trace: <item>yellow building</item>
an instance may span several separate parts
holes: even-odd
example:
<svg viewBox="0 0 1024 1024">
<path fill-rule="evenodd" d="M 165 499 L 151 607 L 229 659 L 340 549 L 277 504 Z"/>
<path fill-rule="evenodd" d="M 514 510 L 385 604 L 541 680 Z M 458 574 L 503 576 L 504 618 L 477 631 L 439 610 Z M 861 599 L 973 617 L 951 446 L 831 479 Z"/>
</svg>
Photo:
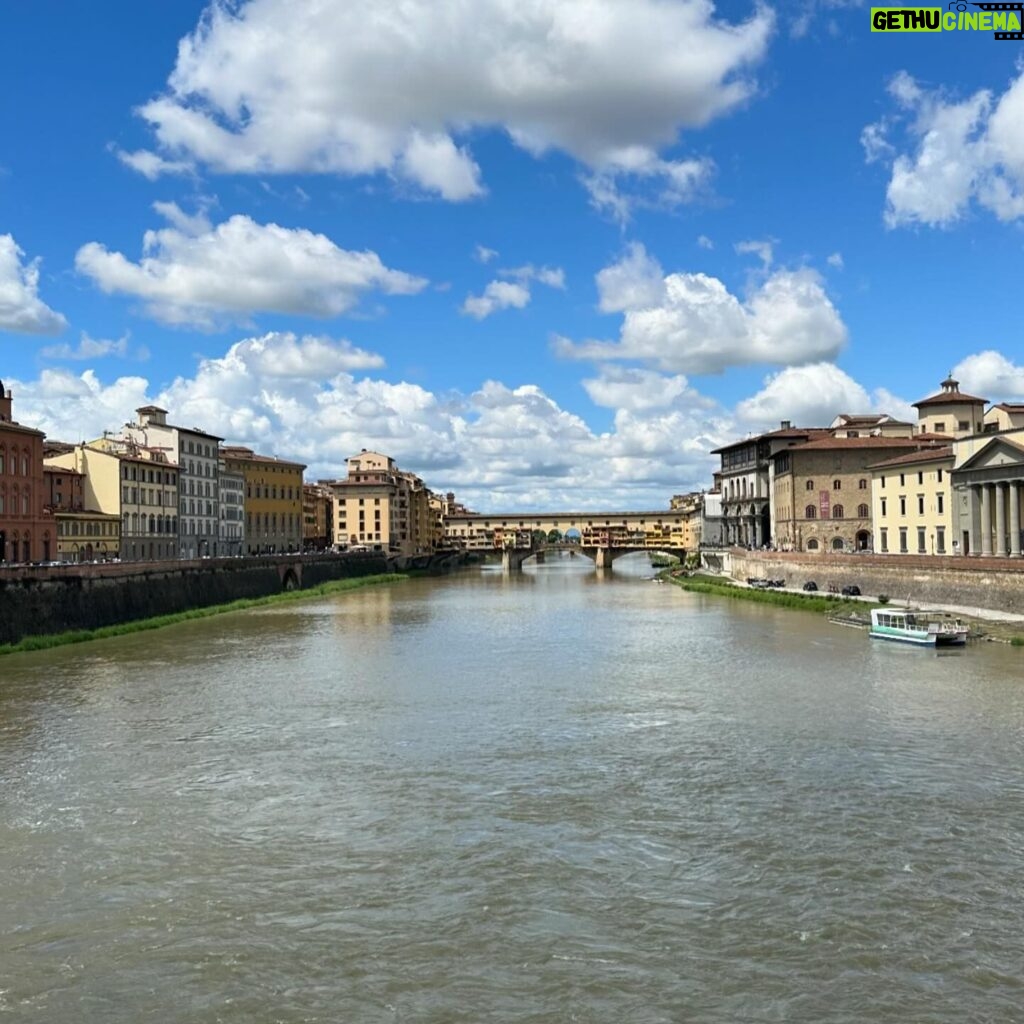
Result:
<svg viewBox="0 0 1024 1024">
<path fill-rule="evenodd" d="M 301 552 L 303 544 L 303 473 L 306 465 L 257 454 L 251 449 L 239 446 L 223 446 L 220 451 L 226 472 L 243 476 L 245 483 L 245 542 L 248 554 Z"/>
<path fill-rule="evenodd" d="M 86 511 L 77 512 L 55 511 L 54 516 L 57 538 L 57 561 L 71 563 L 114 560 L 119 557 L 121 520 L 120 515 Z"/>
<path fill-rule="evenodd" d="M 1024 427 L 1024 403 L 1001 403 L 994 406 L 986 412 L 983 429 L 985 433 L 1013 431 Z"/>
<path fill-rule="evenodd" d="M 124 560 L 162 560 L 178 558 L 178 468 L 170 464 L 162 451 L 147 449 L 130 440 L 106 438 L 75 446 L 70 451 L 45 457 L 45 466 L 76 471 L 84 475 L 83 500 L 85 509 L 118 517 L 122 523 L 118 532 L 120 546 L 112 553 Z"/>
<path fill-rule="evenodd" d="M 887 459 L 908 455 L 925 447 L 939 447 L 926 439 L 879 436 L 835 437 L 830 435 L 778 452 L 773 458 L 773 483 L 775 543 L 780 549 L 812 552 L 870 550 L 872 546 L 872 474 L 869 467 Z"/>
<path fill-rule="evenodd" d="M 959 543 L 955 535 L 952 483 L 954 456 L 952 445 L 903 455 L 879 462 L 871 467 L 873 547 L 876 553 L 947 555 L 956 553 Z"/>
<path fill-rule="evenodd" d="M 412 556 L 432 553 L 436 549 L 437 517 L 431 506 L 431 494 L 420 478 L 411 473 L 400 471 L 392 457 L 364 449 L 360 454 L 346 460 L 347 478 L 334 481 L 320 481 L 332 494 L 332 523 L 335 545 L 340 549 L 377 551 L 396 556 Z"/>
<path fill-rule="evenodd" d="M 941 391 L 913 404 L 918 410 L 918 434 L 938 434 L 950 437 L 959 437 L 982 433 L 984 429 L 986 399 L 960 393 L 959 382 L 950 376 L 941 383 Z"/>
</svg>

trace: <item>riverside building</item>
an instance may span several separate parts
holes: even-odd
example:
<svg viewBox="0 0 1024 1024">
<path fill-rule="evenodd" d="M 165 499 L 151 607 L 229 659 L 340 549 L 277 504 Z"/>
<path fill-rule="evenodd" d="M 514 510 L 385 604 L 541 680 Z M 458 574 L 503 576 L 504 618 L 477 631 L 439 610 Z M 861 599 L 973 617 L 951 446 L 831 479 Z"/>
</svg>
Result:
<svg viewBox="0 0 1024 1024">
<path fill-rule="evenodd" d="M 245 535 L 246 554 L 268 554 L 297 552 L 302 550 L 303 519 L 302 510 L 303 473 L 306 465 L 257 454 L 250 448 L 239 446 L 225 446 L 222 451 L 226 471 L 244 479 Z"/>
<path fill-rule="evenodd" d="M 185 559 L 221 555 L 219 495 L 220 438 L 196 427 L 188 428 L 167 424 L 167 411 L 156 406 L 145 406 L 136 410 L 137 421 L 125 425 L 123 435 L 145 450 L 164 453 L 168 463 L 176 468 L 178 487 L 178 555 Z"/>
<path fill-rule="evenodd" d="M 55 531 L 52 517 L 45 512 L 47 493 L 43 470 L 43 452 L 44 432 L 14 422 L 12 393 L 0 382 L 0 563 L 10 563 L 53 560 L 55 552 Z"/>
</svg>

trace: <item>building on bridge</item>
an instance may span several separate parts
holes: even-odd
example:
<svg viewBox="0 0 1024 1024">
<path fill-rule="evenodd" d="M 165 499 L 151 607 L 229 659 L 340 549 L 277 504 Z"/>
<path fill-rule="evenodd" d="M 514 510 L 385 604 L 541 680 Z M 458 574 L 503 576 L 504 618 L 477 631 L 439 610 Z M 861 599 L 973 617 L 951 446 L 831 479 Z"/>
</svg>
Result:
<svg viewBox="0 0 1024 1024">
<path fill-rule="evenodd" d="M 687 515 L 681 510 L 645 512 L 487 513 L 457 513 L 446 516 L 444 522 L 446 544 L 467 550 L 492 551 L 508 547 L 523 548 L 530 547 L 536 535 L 543 534 L 548 543 L 569 542 L 583 547 L 658 550 L 666 548 L 683 549 Z"/>
</svg>

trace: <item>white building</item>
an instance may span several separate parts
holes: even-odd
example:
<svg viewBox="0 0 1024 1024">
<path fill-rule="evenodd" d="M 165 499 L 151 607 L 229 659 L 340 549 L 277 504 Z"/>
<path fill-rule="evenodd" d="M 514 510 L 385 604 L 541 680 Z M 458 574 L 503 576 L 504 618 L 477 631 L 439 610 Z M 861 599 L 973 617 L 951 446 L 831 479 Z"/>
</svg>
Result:
<svg viewBox="0 0 1024 1024">
<path fill-rule="evenodd" d="M 179 535 L 179 558 L 216 557 L 223 552 L 220 537 L 219 480 L 219 444 L 223 439 L 195 427 L 185 428 L 166 423 L 167 411 L 155 406 L 137 408 L 137 422 L 126 424 L 123 432 L 142 446 L 164 452 L 169 462 L 178 467 L 179 501 L 178 531 Z"/>
</svg>

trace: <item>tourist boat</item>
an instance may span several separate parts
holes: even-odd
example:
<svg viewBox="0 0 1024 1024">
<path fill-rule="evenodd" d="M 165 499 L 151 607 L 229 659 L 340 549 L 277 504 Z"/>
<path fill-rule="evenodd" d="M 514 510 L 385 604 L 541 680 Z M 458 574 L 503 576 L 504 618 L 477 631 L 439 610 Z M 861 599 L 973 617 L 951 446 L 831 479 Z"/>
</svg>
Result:
<svg viewBox="0 0 1024 1024">
<path fill-rule="evenodd" d="M 928 646 L 958 646 L 966 644 L 968 629 L 960 620 L 941 612 L 930 612 L 916 609 L 894 610 L 876 608 L 871 611 L 871 621 L 870 634 L 872 638 L 904 642 Z"/>
</svg>

